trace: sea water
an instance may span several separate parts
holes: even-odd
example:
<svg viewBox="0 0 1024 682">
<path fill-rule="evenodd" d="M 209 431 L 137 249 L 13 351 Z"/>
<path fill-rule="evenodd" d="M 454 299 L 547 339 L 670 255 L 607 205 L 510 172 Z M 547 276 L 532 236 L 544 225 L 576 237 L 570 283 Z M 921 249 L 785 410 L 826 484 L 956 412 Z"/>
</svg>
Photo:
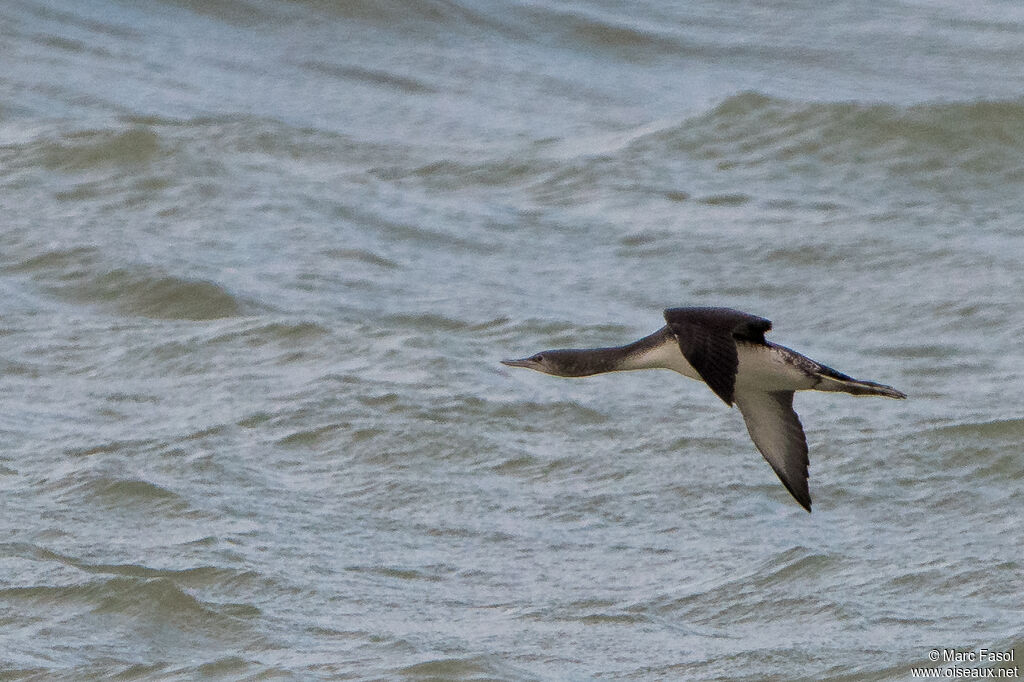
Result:
<svg viewBox="0 0 1024 682">
<path fill-rule="evenodd" d="M 909 679 L 915 667 L 1012 668 L 1016 662 L 932 659 L 933 652 L 1024 652 L 1024 414 L 1024 9 L 1007 2 L 513 2 L 413 0 L 151 2 L 12 0 L 0 12 L 0 668 L 5 679 Z M 567 380 L 506 368 L 497 361 L 549 348 L 622 345 L 661 327 L 663 307 L 727 305 L 772 319 L 771 338 L 841 371 L 906 391 L 907 401 L 802 392 L 795 401 L 810 443 L 812 515 L 795 504 L 749 440 L 741 419 L 702 385 L 666 371 Z"/>
</svg>

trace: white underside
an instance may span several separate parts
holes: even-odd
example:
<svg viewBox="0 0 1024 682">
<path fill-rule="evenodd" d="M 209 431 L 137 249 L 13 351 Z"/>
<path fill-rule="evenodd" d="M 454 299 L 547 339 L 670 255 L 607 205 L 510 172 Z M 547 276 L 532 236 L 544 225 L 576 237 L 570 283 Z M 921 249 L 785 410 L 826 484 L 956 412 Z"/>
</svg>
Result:
<svg viewBox="0 0 1024 682">
<path fill-rule="evenodd" d="M 738 366 L 735 384 L 735 391 L 793 391 L 813 388 L 817 381 L 815 377 L 810 377 L 786 360 L 783 354 L 777 347 L 754 344 L 741 343 L 737 346 Z M 684 357 L 678 344 L 673 339 L 631 359 L 623 369 L 669 369 L 695 380 L 703 381 L 697 372 Z"/>
<path fill-rule="evenodd" d="M 765 346 L 749 344 L 739 344 L 738 349 L 739 365 L 736 380 L 736 390 L 787 391 L 805 390 L 813 388 L 817 383 L 817 378 L 808 375 L 803 371 L 786 360 L 784 353 L 793 351 L 784 351 L 774 346 Z"/>
</svg>

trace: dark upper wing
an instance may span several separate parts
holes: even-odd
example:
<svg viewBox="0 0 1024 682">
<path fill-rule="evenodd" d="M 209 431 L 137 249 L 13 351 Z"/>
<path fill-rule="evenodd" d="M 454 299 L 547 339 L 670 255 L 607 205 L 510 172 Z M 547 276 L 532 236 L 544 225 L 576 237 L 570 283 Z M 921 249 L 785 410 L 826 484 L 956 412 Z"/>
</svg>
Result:
<svg viewBox="0 0 1024 682">
<path fill-rule="evenodd" d="M 727 308 L 672 308 L 665 310 L 664 315 L 669 328 L 678 340 L 683 355 L 713 391 L 730 406 L 732 405 L 736 371 L 738 367 L 736 344 L 737 339 L 753 343 L 765 343 L 764 335 L 771 327 L 771 322 L 766 319 Z"/>
<path fill-rule="evenodd" d="M 792 407 L 793 391 L 767 392 L 746 390 L 735 395 L 736 404 L 743 416 L 749 433 L 755 445 L 774 470 L 785 487 L 808 512 L 812 509 L 808 486 L 808 452 L 805 435 L 798 417 Z"/>
</svg>

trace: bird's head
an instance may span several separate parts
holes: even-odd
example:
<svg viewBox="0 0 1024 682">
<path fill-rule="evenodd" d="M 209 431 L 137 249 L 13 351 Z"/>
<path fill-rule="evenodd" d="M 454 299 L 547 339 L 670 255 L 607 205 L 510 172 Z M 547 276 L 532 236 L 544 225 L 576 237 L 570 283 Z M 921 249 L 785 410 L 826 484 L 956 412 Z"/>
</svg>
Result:
<svg viewBox="0 0 1024 682">
<path fill-rule="evenodd" d="M 587 376 L 608 370 L 596 364 L 593 357 L 579 351 L 570 349 L 542 351 L 526 358 L 514 360 L 501 360 L 502 364 L 513 367 L 522 367 L 552 375 L 566 377 L 576 377 Z"/>
</svg>

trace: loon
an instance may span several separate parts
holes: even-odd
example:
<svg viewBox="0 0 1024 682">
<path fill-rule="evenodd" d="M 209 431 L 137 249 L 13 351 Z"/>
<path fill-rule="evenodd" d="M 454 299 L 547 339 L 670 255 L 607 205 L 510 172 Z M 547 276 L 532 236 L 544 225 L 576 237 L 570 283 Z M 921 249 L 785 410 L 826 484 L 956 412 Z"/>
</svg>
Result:
<svg viewBox="0 0 1024 682">
<path fill-rule="evenodd" d="M 681 307 L 664 310 L 666 326 L 650 335 L 624 346 L 588 349 L 564 349 L 544 351 L 523 359 L 501 361 L 507 366 L 522 367 L 557 376 L 580 377 L 618 371 L 661 368 L 669 369 L 704 383 L 730 407 L 734 404 L 740 410 L 752 441 L 798 503 L 810 513 L 812 505 L 807 482 L 808 450 L 802 425 L 793 407 L 794 391 L 815 390 L 903 399 L 905 394 L 887 385 L 856 379 L 814 361 L 788 348 L 766 341 L 764 335 L 772 326 L 770 321 L 761 317 L 723 307 Z"/>
</svg>

